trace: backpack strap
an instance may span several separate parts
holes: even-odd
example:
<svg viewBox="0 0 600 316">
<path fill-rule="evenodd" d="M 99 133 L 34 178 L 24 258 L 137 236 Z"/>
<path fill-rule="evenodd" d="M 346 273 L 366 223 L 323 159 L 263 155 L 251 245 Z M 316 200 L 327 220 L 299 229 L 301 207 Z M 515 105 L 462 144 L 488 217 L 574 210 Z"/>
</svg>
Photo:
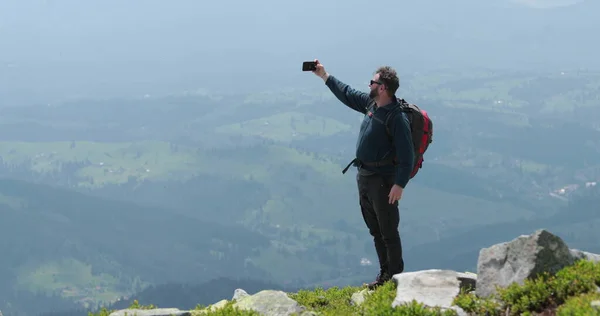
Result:
<svg viewBox="0 0 600 316">
<path fill-rule="evenodd" d="M 386 114 L 386 119 L 384 123 L 384 124 L 388 138 L 391 142 L 393 142 L 392 135 L 389 124 L 390 120 L 392 120 L 399 113 L 397 112 L 401 112 L 405 109 L 403 107 L 404 105 L 402 104 L 398 104 Z"/>
<path fill-rule="evenodd" d="M 383 121 L 373 116 L 373 118 L 385 126 L 386 133 L 389 141 L 393 143 L 393 139 L 390 127 L 390 121 L 396 116 L 398 112 L 400 112 L 404 111 L 406 106 L 403 99 L 398 99 L 398 104 L 396 104 L 391 110 L 390 109 L 386 115 L 385 121 Z"/>
</svg>

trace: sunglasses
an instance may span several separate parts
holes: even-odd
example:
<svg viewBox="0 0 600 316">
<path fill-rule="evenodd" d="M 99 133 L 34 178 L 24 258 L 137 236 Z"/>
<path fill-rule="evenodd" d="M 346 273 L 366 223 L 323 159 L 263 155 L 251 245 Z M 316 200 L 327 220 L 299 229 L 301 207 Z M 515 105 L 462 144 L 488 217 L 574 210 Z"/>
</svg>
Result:
<svg viewBox="0 0 600 316">
<path fill-rule="evenodd" d="M 370 85 L 379 84 L 380 84 L 380 85 L 384 83 L 378 81 L 370 80 Z"/>
</svg>

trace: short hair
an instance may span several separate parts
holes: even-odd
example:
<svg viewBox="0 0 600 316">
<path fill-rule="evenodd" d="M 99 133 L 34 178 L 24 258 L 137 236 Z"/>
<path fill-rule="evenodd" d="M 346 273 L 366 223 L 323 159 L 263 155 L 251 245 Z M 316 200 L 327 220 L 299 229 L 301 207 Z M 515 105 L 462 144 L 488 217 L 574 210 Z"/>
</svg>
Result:
<svg viewBox="0 0 600 316">
<path fill-rule="evenodd" d="M 381 66 L 374 72 L 379 74 L 379 80 L 385 85 L 391 96 L 395 95 L 395 94 L 399 87 L 399 79 L 396 71 L 392 67 L 388 66 Z"/>
</svg>

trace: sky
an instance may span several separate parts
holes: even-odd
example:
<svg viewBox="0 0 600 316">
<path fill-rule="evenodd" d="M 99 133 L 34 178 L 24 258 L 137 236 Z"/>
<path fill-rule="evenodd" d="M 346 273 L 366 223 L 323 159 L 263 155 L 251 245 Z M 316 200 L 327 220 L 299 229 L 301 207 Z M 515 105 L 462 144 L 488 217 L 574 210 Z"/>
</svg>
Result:
<svg viewBox="0 0 600 316">
<path fill-rule="evenodd" d="M 384 0 L 372 2 L 354 0 L 321 2 L 309 0 L 299 2 L 267 0 L 249 2 L 236 0 L 212 1 L 180 0 L 167 1 L 143 0 L 1 0 L 0 5 L 0 106 L 47 102 L 78 97 L 99 97 L 173 93 L 202 89 L 239 92 L 270 91 L 282 88 L 315 86 L 314 80 L 300 71 L 303 60 L 320 59 L 329 71 L 351 81 L 370 77 L 375 68 L 388 63 L 403 73 L 441 69 L 501 68 L 524 69 L 546 69 L 599 68 L 600 62 L 595 56 L 600 44 L 593 40 L 600 27 L 592 12 L 600 10 L 600 1 L 582 0 L 466 0 L 446 1 L 442 0 L 400 1 Z"/>
</svg>

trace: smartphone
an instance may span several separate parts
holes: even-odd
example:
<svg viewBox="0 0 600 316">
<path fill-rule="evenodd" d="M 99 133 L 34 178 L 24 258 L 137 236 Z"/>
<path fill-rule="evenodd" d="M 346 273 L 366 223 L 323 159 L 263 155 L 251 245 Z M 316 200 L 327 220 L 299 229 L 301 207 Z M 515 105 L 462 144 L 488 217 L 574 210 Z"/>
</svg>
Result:
<svg viewBox="0 0 600 316">
<path fill-rule="evenodd" d="M 316 70 L 316 65 L 317 65 L 315 61 L 304 61 L 302 67 L 302 71 L 312 71 Z"/>
</svg>

